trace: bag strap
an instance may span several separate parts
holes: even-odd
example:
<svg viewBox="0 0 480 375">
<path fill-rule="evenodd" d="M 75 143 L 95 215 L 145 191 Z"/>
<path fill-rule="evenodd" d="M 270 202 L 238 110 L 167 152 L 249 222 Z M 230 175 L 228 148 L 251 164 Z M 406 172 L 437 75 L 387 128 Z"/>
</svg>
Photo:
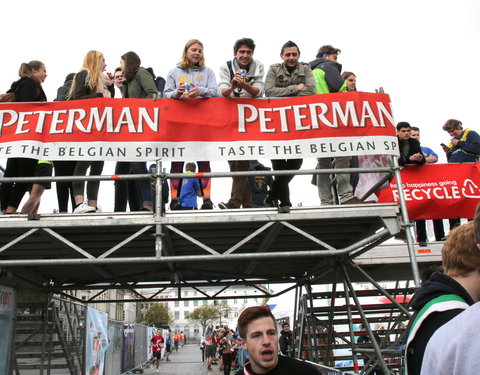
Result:
<svg viewBox="0 0 480 375">
<path fill-rule="evenodd" d="M 230 59 L 228 62 L 227 60 L 227 65 L 230 75 L 230 80 L 232 81 L 235 75 L 233 71 L 232 61 Z M 239 97 L 240 96 L 239 93 L 235 92 L 235 90 L 234 89 L 233 93 L 235 97 Z"/>
<path fill-rule="evenodd" d="M 232 65 L 232 61 L 230 59 L 228 62 L 227 60 L 227 65 L 230 75 L 230 80 L 232 80 L 233 79 L 235 74 L 234 74 Z"/>
</svg>

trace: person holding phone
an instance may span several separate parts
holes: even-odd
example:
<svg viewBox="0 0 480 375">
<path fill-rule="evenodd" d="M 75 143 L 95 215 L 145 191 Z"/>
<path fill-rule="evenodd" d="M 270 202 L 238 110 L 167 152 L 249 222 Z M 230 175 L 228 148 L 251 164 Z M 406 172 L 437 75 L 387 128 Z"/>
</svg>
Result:
<svg viewBox="0 0 480 375">
<path fill-rule="evenodd" d="M 255 44 L 253 40 L 249 38 L 243 38 L 236 41 L 233 48 L 234 55 L 234 59 L 227 61 L 220 69 L 220 76 L 217 94 L 219 96 L 236 98 L 241 97 L 251 98 L 262 97 L 264 90 L 264 65 L 260 61 L 253 59 Z M 217 205 L 222 209 L 251 208 L 255 207 L 252 199 L 252 195 L 247 176 L 233 178 L 230 198 L 227 203 L 221 202 Z M 228 160 L 230 171 L 248 171 L 249 167 L 249 160 Z"/>
<path fill-rule="evenodd" d="M 181 60 L 168 74 L 164 91 L 164 98 L 181 99 L 189 99 L 215 97 L 217 92 L 217 85 L 215 75 L 213 71 L 205 65 L 204 48 L 202 42 L 197 39 L 192 39 L 187 42 L 183 50 Z M 181 179 L 170 179 L 170 185 L 171 197 L 170 210 L 182 209 L 179 199 L 181 186 Z M 213 209 L 213 204 L 210 198 L 211 178 L 200 178 L 203 197 L 203 203 L 200 209 Z M 198 172 L 210 172 L 211 170 L 209 161 L 198 161 Z M 172 162 L 170 173 L 181 173 L 183 170 L 184 162 Z"/>
<path fill-rule="evenodd" d="M 462 122 L 456 119 L 447 120 L 442 129 L 448 133 L 451 137 L 450 144 L 446 145 L 442 143 L 441 145 L 446 155 L 448 163 L 462 163 L 475 162 L 479 160 L 480 152 L 480 135 L 476 132 L 470 129 L 463 129 Z M 460 218 L 449 218 L 450 231 L 451 230 L 460 225 Z"/>
</svg>

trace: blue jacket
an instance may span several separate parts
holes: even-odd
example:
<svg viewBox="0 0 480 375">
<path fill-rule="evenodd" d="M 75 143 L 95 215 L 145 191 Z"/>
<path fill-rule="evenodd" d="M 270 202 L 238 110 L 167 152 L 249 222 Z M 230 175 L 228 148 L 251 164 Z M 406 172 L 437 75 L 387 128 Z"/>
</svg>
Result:
<svg viewBox="0 0 480 375">
<path fill-rule="evenodd" d="M 460 137 L 458 144 L 454 148 L 450 143 L 451 153 L 447 155 L 448 163 L 455 163 L 476 162 L 478 157 L 480 156 L 480 135 L 476 132 L 466 128 Z"/>
</svg>

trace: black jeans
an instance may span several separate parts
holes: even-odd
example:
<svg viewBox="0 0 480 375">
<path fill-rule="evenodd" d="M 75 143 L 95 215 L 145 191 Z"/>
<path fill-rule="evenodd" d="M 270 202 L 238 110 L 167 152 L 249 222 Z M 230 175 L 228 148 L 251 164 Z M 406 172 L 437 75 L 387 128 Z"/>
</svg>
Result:
<svg viewBox="0 0 480 375">
<path fill-rule="evenodd" d="M 27 190 L 31 189 L 32 183 L 2 183 L 0 189 L 1 210 L 5 210 L 9 206 L 16 208 L 19 206 L 21 201 Z M 39 160 L 27 158 L 9 158 L 7 161 L 4 177 L 31 177 L 35 175 L 35 169 Z"/>
<path fill-rule="evenodd" d="M 101 175 L 103 169 L 104 163 L 103 161 L 78 161 L 75 168 L 74 175 L 77 176 L 86 176 L 87 171 L 90 166 L 90 176 L 97 175 Z M 100 181 L 87 181 L 87 200 L 97 200 L 98 196 Z M 85 181 L 73 181 L 73 189 L 74 195 L 84 195 L 84 191 Z"/>
<path fill-rule="evenodd" d="M 418 243 L 419 242 L 427 242 L 426 220 L 422 219 L 420 220 L 415 220 Z M 434 232 L 436 241 L 440 241 L 445 235 L 443 224 L 443 220 L 441 219 L 433 219 Z"/>
<path fill-rule="evenodd" d="M 68 202 L 70 198 L 72 206 L 72 211 L 75 207 L 75 204 L 73 192 L 73 186 L 72 181 L 57 181 L 56 184 L 57 197 L 59 212 L 68 212 Z M 55 176 L 73 176 L 76 164 L 76 161 L 54 161 L 53 163 L 55 171 Z"/>
<path fill-rule="evenodd" d="M 127 201 L 131 212 L 132 211 L 139 211 L 141 207 L 140 202 L 139 195 L 136 188 L 136 181 L 130 180 L 129 181 L 123 180 L 115 180 L 114 185 L 114 212 L 126 212 L 127 206 Z M 123 174 L 131 174 L 131 162 L 116 162 L 115 173 L 116 175 Z"/>
<path fill-rule="evenodd" d="M 230 353 L 222 353 L 224 375 L 229 375 L 231 370 L 232 356 L 232 354 Z"/>
<path fill-rule="evenodd" d="M 273 199 L 279 200 L 281 206 L 291 206 L 289 187 L 289 182 L 293 179 L 294 175 L 283 175 L 281 176 L 275 176 L 272 186 L 269 192 L 269 196 Z M 303 159 L 293 159 L 285 160 L 271 160 L 273 170 L 299 170 L 303 162 Z"/>
</svg>

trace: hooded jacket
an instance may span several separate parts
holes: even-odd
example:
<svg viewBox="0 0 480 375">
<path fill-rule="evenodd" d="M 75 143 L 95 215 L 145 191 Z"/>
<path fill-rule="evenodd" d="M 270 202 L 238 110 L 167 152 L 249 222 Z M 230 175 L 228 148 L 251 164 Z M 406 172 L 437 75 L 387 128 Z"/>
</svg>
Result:
<svg viewBox="0 0 480 375">
<path fill-rule="evenodd" d="M 32 78 L 28 77 L 23 77 L 18 80 L 12 83 L 11 88 L 6 92 L 15 92 L 15 102 L 33 102 L 46 101 L 47 99 L 42 87 L 37 81 Z"/>
<path fill-rule="evenodd" d="M 405 357 L 406 356 L 408 375 L 420 374 L 423 357 L 427 343 L 435 331 L 444 324 L 463 311 L 466 306 L 474 303 L 473 299 L 463 287 L 456 281 L 450 277 L 441 273 L 435 272 L 431 277 L 429 281 L 425 282 L 419 290 L 415 294 L 411 303 L 411 308 L 415 311 L 409 323 L 406 337 L 412 341 L 407 344 Z M 430 302 L 432 302 L 435 298 L 449 295 L 464 301 L 464 307 L 448 309 L 441 311 L 434 311 L 430 313 L 422 320 L 417 330 L 412 340 L 412 327 L 418 316 L 420 311 Z"/>
<path fill-rule="evenodd" d="M 316 94 L 320 94 L 342 92 L 347 92 L 347 82 L 343 79 L 341 75 L 342 65 L 336 62 L 322 58 L 319 58 L 309 63 L 316 81 Z"/>
<path fill-rule="evenodd" d="M 201 68 L 196 66 L 192 68 L 184 69 L 177 65 L 174 69 L 171 70 L 168 74 L 164 91 L 164 98 L 171 98 L 176 96 L 176 88 L 182 83 L 192 83 L 198 86 L 199 92 L 199 97 L 215 97 L 217 92 L 217 87 L 215 75 L 211 69 L 205 66 Z"/>
<path fill-rule="evenodd" d="M 121 88 L 122 96 L 125 98 L 154 98 L 158 95 L 158 91 L 155 85 L 154 76 L 146 69 L 142 67 L 139 67 L 134 76 L 132 80 L 128 82 L 124 82 L 124 84 Z"/>
</svg>

